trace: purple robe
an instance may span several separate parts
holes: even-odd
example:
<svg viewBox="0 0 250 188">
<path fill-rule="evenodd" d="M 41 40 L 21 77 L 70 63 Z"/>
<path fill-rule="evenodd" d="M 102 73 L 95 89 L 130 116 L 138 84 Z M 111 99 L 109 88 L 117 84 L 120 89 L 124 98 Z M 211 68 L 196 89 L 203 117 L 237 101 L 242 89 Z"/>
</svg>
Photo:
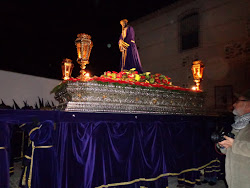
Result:
<svg viewBox="0 0 250 188">
<path fill-rule="evenodd" d="M 131 68 L 136 68 L 136 71 L 138 71 L 138 73 L 143 73 L 142 67 L 141 64 L 139 55 L 135 42 L 135 34 L 134 30 L 132 26 L 128 26 L 126 33 L 126 36 L 123 40 L 122 34 L 121 35 L 119 39 L 120 39 L 129 44 L 128 48 L 127 49 L 127 54 L 125 64 L 123 68 L 122 62 L 122 58 L 121 57 L 120 64 L 121 70 L 125 69 L 128 70 L 133 69 Z"/>
<path fill-rule="evenodd" d="M 8 188 L 9 186 L 9 152 L 10 144 L 9 140 L 10 136 L 10 130 L 8 124 L 3 122 L 0 122 L 0 187 L 3 188 Z"/>
<path fill-rule="evenodd" d="M 31 188 L 57 188 L 57 173 L 56 157 L 55 153 L 53 135 L 54 130 L 54 126 L 52 121 L 47 120 L 40 124 L 24 127 L 25 131 L 29 132 L 30 139 L 32 142 L 32 146 L 36 147 L 31 151 L 31 155 L 29 157 L 33 158 L 33 162 L 31 158 L 27 163 L 29 165 L 27 169 L 26 176 L 26 183 L 25 187 L 28 187 L 29 183 L 29 177 L 31 177 Z M 32 173 L 29 172 L 32 170 Z"/>
<path fill-rule="evenodd" d="M 19 188 L 28 188 L 28 180 L 30 169 L 31 158 L 32 152 L 32 147 L 31 143 L 28 143 L 24 154 L 23 161 L 23 168 L 19 183 Z M 32 123 L 27 123 L 29 124 L 22 124 L 20 127 L 26 134 L 35 127 L 34 126 Z"/>
</svg>

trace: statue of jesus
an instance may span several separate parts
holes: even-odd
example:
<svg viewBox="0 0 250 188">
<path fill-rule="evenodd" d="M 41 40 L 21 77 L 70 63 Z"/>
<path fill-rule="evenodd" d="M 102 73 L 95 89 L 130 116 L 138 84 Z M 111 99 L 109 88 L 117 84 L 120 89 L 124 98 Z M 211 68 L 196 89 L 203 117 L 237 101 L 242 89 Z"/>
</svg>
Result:
<svg viewBox="0 0 250 188">
<path fill-rule="evenodd" d="M 124 19 L 120 21 L 121 27 L 122 25 L 122 31 L 121 35 L 119 39 L 119 48 L 122 53 L 122 55 L 120 63 L 121 71 L 125 70 L 129 70 L 133 68 L 135 68 L 138 73 L 142 73 L 143 72 L 140 60 L 139 55 L 135 42 L 135 34 L 134 30 L 132 26 L 128 25 L 128 20 L 126 19 Z"/>
</svg>

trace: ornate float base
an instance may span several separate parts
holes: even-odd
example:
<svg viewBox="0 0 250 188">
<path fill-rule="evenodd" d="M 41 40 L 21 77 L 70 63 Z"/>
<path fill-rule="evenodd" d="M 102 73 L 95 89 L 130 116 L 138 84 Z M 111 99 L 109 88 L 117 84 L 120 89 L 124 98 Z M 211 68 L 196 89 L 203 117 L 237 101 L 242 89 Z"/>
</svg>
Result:
<svg viewBox="0 0 250 188">
<path fill-rule="evenodd" d="M 144 87 L 125 86 L 110 84 L 102 84 L 95 82 L 72 82 L 68 81 L 62 89 L 56 92 L 55 99 L 59 101 L 58 109 L 67 111 L 78 112 L 89 112 L 122 113 L 147 114 L 174 114 L 197 115 L 204 115 L 203 106 L 203 93 L 200 93 L 188 91 L 184 91 L 160 89 L 155 89 Z"/>
</svg>

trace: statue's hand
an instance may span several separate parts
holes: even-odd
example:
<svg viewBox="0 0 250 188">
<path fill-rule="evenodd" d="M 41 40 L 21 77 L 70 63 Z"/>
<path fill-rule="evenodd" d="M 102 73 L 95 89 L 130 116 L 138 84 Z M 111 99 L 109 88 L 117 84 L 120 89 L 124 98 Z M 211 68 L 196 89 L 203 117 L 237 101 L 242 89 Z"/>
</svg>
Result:
<svg viewBox="0 0 250 188">
<path fill-rule="evenodd" d="M 122 45 L 123 41 L 121 38 L 119 41 L 119 46 Z"/>
<path fill-rule="evenodd" d="M 119 46 L 120 52 L 121 52 L 127 49 L 127 46 L 126 46 L 124 41 L 121 39 L 119 41 Z"/>
</svg>

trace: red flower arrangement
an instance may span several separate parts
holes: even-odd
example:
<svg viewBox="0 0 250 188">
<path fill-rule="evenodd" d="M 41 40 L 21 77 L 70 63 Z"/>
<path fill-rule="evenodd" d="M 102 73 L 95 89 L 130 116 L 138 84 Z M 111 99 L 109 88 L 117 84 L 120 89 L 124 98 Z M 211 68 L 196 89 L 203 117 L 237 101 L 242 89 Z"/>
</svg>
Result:
<svg viewBox="0 0 250 188">
<path fill-rule="evenodd" d="M 147 72 L 140 74 L 134 69 L 132 69 L 128 71 L 122 71 L 118 73 L 114 71 L 110 71 L 104 72 L 104 74 L 99 77 L 93 77 L 93 81 L 103 82 L 114 83 L 131 85 L 147 87 L 160 88 L 171 90 L 189 91 L 193 91 L 191 89 L 187 88 L 180 88 L 182 87 L 172 85 L 172 82 L 169 81 L 172 79 L 164 75 L 158 73 L 153 75 L 149 72 Z"/>
<path fill-rule="evenodd" d="M 151 74 L 150 72 L 147 72 L 140 74 L 134 69 L 132 69 L 128 71 L 123 71 L 119 72 L 111 71 L 104 72 L 104 74 L 99 77 L 95 76 L 94 77 L 90 77 L 85 81 L 95 81 L 105 83 L 113 83 L 130 85 L 146 87 L 153 88 L 161 88 L 171 90 L 190 91 L 197 92 L 199 91 L 194 91 L 188 88 L 184 88 L 177 86 L 172 85 L 172 82 L 170 82 L 171 78 L 168 77 L 159 73 L 155 74 Z M 78 78 L 70 78 L 69 80 L 65 81 L 63 81 L 63 83 L 69 81 L 75 82 L 81 80 Z"/>
</svg>

